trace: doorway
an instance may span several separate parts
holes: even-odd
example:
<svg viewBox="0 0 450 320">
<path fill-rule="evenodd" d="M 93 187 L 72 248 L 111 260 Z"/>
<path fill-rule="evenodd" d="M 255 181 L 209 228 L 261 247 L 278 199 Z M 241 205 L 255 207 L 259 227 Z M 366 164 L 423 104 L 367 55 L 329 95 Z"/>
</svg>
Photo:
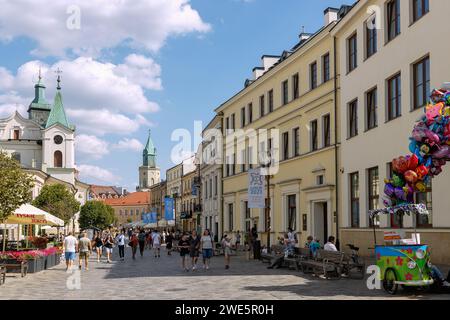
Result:
<svg viewBox="0 0 450 320">
<path fill-rule="evenodd" d="M 314 204 L 314 237 L 320 240 L 320 242 L 323 246 L 326 243 L 329 235 L 328 226 L 328 207 L 327 202 L 317 202 L 315 203 Z"/>
</svg>

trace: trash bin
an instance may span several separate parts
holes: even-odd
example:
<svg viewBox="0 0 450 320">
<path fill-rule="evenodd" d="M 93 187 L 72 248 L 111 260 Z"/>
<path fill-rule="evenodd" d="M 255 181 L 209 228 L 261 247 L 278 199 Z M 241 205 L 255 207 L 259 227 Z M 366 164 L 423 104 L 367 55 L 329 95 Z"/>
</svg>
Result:
<svg viewBox="0 0 450 320">
<path fill-rule="evenodd" d="M 253 251 L 254 255 L 254 259 L 256 260 L 260 260 L 261 258 L 261 241 L 259 240 L 255 240 L 257 241 L 254 241 Z"/>
</svg>

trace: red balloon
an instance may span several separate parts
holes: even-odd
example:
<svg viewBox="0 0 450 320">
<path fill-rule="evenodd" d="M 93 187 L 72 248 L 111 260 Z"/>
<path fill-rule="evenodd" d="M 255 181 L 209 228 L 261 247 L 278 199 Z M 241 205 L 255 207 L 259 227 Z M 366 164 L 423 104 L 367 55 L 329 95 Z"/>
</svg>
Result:
<svg viewBox="0 0 450 320">
<path fill-rule="evenodd" d="M 413 184 L 418 181 L 418 175 L 415 171 L 411 170 L 407 170 L 404 175 L 405 179 L 408 183 Z"/>
<path fill-rule="evenodd" d="M 427 175 L 429 171 L 427 167 L 425 165 L 421 165 L 416 168 L 416 172 L 418 176 L 419 181 L 420 180 L 424 180 L 422 179 Z"/>
<path fill-rule="evenodd" d="M 409 161 L 403 156 L 393 160 L 392 162 L 394 171 L 402 174 L 406 172 L 409 168 Z"/>
<path fill-rule="evenodd" d="M 414 155 L 410 156 L 409 161 L 409 167 L 408 165 L 409 170 L 415 170 L 417 167 L 419 163 L 419 159 L 418 159 L 417 155 L 413 154 Z"/>
</svg>

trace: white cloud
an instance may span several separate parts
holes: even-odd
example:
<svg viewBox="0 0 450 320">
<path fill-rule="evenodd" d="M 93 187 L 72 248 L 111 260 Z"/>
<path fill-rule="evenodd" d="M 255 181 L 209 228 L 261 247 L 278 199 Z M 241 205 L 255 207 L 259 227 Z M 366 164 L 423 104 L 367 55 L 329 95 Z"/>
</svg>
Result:
<svg viewBox="0 0 450 320">
<path fill-rule="evenodd" d="M 102 135 L 110 133 L 121 134 L 129 134 L 137 131 L 140 126 L 152 126 L 151 122 L 146 119 L 142 114 L 155 112 L 159 110 L 159 105 L 145 97 L 144 87 L 157 89 L 161 82 L 160 77 L 160 67 L 152 60 L 140 55 L 129 55 L 123 64 L 102 63 L 91 58 L 79 58 L 72 61 L 65 60 L 57 62 L 53 65 L 47 65 L 38 61 L 30 61 L 20 66 L 14 75 L 4 68 L 0 68 L 0 115 L 10 115 L 16 104 L 20 104 L 19 108 L 24 114 L 34 95 L 33 83 L 37 81 L 37 71 L 41 68 L 44 82 L 47 86 L 47 99 L 51 104 L 56 85 L 54 70 L 60 67 L 63 71 L 62 91 L 65 108 L 70 121 L 83 133 Z M 143 70 L 144 76 L 139 78 L 139 67 Z"/>
<path fill-rule="evenodd" d="M 61 0 L 42 3 L 42 1 L 30 0 L 13 1 L 9 0 L 0 0 L 0 40 L 8 41 L 20 36 L 26 36 L 36 41 L 38 48 L 33 52 L 39 55 L 53 55 L 62 56 L 70 52 L 80 55 L 97 55 L 104 49 L 113 48 L 124 43 L 131 47 L 139 47 L 154 52 L 158 51 L 164 44 L 168 37 L 195 32 L 203 33 L 210 31 L 210 25 L 204 22 L 197 11 L 192 8 L 189 0 L 114 0 Z M 71 30 L 67 26 L 67 22 L 71 15 L 67 13 L 68 8 L 74 5 L 80 9 L 80 29 Z"/>
<path fill-rule="evenodd" d="M 144 148 L 143 144 L 138 140 L 136 139 L 132 139 L 124 138 L 117 143 L 113 145 L 113 147 L 114 149 L 126 151 L 127 150 L 138 152 L 141 152 Z"/>
<path fill-rule="evenodd" d="M 100 159 L 109 153 L 109 143 L 94 136 L 82 134 L 76 136 L 75 143 L 76 151 L 93 159 Z"/>
<path fill-rule="evenodd" d="M 110 171 L 106 169 L 101 168 L 97 166 L 82 164 L 84 165 L 78 165 L 77 168 L 80 172 L 80 175 L 83 181 L 92 181 L 92 179 L 99 181 L 103 183 L 114 185 L 119 185 L 121 178 L 115 175 Z"/>
</svg>

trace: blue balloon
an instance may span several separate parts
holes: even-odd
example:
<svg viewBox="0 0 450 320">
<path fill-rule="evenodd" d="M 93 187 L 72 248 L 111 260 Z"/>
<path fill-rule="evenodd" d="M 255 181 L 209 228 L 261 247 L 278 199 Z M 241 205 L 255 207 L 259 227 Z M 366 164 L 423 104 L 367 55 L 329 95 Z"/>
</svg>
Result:
<svg viewBox="0 0 450 320">
<path fill-rule="evenodd" d="M 411 142 L 409 146 L 409 149 L 411 153 L 415 153 L 417 148 L 418 148 L 417 146 L 417 142 L 415 140 L 411 139 Z"/>
</svg>

